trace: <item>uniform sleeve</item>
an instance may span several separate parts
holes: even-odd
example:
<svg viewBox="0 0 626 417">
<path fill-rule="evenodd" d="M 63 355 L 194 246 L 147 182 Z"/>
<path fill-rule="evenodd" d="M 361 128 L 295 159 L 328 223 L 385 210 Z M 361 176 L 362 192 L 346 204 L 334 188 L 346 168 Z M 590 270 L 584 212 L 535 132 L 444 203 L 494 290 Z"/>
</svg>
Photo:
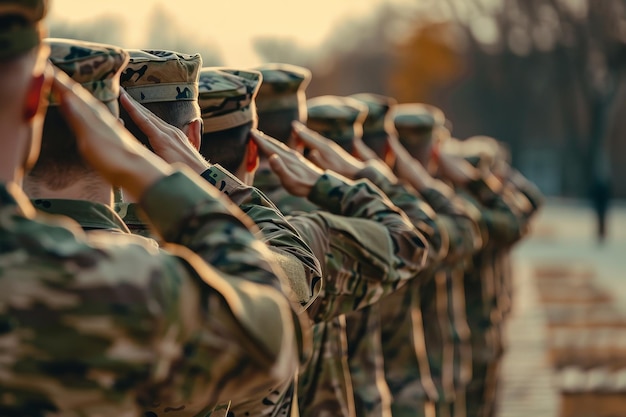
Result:
<svg viewBox="0 0 626 417">
<path fill-rule="evenodd" d="M 505 188 L 490 173 L 487 178 L 481 178 L 474 180 L 467 184 L 463 193 L 467 204 L 472 204 L 480 212 L 479 221 L 484 246 L 488 243 L 493 244 L 510 245 L 516 242 L 523 236 L 526 226 L 526 221 L 523 215 L 514 209 L 514 205 L 507 194 Z"/>
<path fill-rule="evenodd" d="M 257 375 L 288 377 L 296 369 L 301 357 L 298 350 L 306 351 L 308 347 L 306 324 L 289 308 L 289 303 L 282 294 L 280 280 L 270 261 L 272 257 L 267 247 L 249 231 L 256 229 L 250 220 L 233 204 L 222 197 L 218 191 L 199 180 L 193 180 L 191 174 L 177 172 L 154 185 L 141 200 L 142 207 L 155 228 L 166 241 L 186 247 L 187 258 L 195 258 L 192 270 L 209 264 L 217 277 L 222 277 L 224 291 L 232 296 L 226 299 L 231 309 L 224 312 L 225 322 L 229 312 L 240 326 L 238 335 L 247 339 L 238 340 L 233 345 L 266 352 L 268 361 L 251 358 L 250 369 L 264 369 Z M 216 361 L 208 354 L 197 358 L 209 364 L 230 364 L 238 369 L 246 361 Z M 205 322 L 213 324 L 216 312 L 209 311 Z M 203 289 L 207 279 L 201 278 L 195 282 Z M 238 371 L 245 375 L 247 366 Z M 271 369 L 263 364 L 272 363 Z M 254 375 L 249 375 L 251 383 Z M 223 397 L 230 400 L 235 397 Z M 240 393 L 229 393 L 236 396 Z"/>
<path fill-rule="evenodd" d="M 393 203 L 405 213 L 418 230 L 422 231 L 433 249 L 429 265 L 441 262 L 452 263 L 456 262 L 461 258 L 473 254 L 480 246 L 480 231 L 475 219 L 468 212 L 451 189 L 438 181 L 435 186 L 423 190 L 419 193 L 400 183 L 395 183 L 390 180 L 374 166 L 369 166 L 357 174 L 361 177 L 367 178 L 382 189 Z"/>
<path fill-rule="evenodd" d="M 304 306 L 308 305 L 319 293 L 321 282 L 321 268 L 318 260 L 313 254 L 309 246 L 271 201 L 257 188 L 246 185 L 219 165 L 214 165 L 203 173 L 203 177 L 213 184 L 233 201 L 255 224 L 260 232 L 256 234 L 257 238 L 266 243 L 273 253 L 277 263 L 285 273 L 286 285 L 296 297 L 298 302 Z"/>
<path fill-rule="evenodd" d="M 315 254 L 322 259 L 324 282 L 321 295 L 308 309 L 309 315 L 316 321 L 325 321 L 335 316 L 359 309 L 376 302 L 418 274 L 424 267 L 428 251 L 425 238 L 411 223 L 405 215 L 401 212 L 368 181 L 351 182 L 327 171 L 316 183 L 308 199 L 329 210 L 289 217 L 290 221 L 311 244 Z"/>
<path fill-rule="evenodd" d="M 155 227 L 172 243 L 164 251 L 149 243 L 141 244 L 135 236 L 98 232 L 85 236 L 81 230 L 65 218 L 40 221 L 17 216 L 1 215 L 0 234 L 4 274 L 0 274 L 0 322 L 3 326 L 2 340 L 11 344 L 0 345 L 3 396 L 0 400 L 0 414 L 31 415 L 42 409 L 58 411 L 63 414 L 86 415 L 101 409 L 112 415 L 137 415 L 136 407 L 157 402 L 165 405 L 181 403 L 205 407 L 221 399 L 233 400 L 247 396 L 269 382 L 282 382 L 292 377 L 299 365 L 298 340 L 304 340 L 306 328 L 295 318 L 290 303 L 275 286 L 276 276 L 269 263 L 266 246 L 255 240 L 239 212 L 231 209 L 217 193 L 196 183 L 180 171 L 160 181 L 145 195 L 146 213 L 153 216 Z M 240 265 L 230 265 L 233 275 L 207 264 L 195 251 L 207 258 L 226 249 L 221 245 L 232 246 L 242 260 Z M 212 237 L 228 232 L 228 239 Z M 155 212 L 155 207 L 172 213 Z M 165 193 L 164 186 L 176 192 Z M 210 222 L 208 229 L 201 220 Z"/>
</svg>

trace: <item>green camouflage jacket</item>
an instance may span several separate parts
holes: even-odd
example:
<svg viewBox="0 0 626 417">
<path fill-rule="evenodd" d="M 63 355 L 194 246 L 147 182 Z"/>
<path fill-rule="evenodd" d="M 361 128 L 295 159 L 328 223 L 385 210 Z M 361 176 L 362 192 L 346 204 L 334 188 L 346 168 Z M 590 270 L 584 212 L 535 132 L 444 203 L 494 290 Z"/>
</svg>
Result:
<svg viewBox="0 0 626 417">
<path fill-rule="evenodd" d="M 367 180 L 349 183 L 330 173 L 326 173 L 318 182 L 309 196 L 309 200 L 326 210 L 287 217 L 311 245 L 318 257 L 323 256 L 325 260 L 322 264 L 325 280 L 322 293 L 308 311 L 315 321 L 313 358 L 299 378 L 298 396 L 301 416 L 314 416 L 322 414 L 351 416 L 356 412 L 351 380 L 347 362 L 348 347 L 345 331 L 345 318 L 339 315 L 368 307 L 407 283 L 408 279 L 414 277 L 422 270 L 430 250 L 423 235 L 411 225 L 410 221 L 375 187 Z"/>
<path fill-rule="evenodd" d="M 423 408 L 426 399 L 441 400 L 454 397 L 455 375 L 461 375 L 464 363 L 466 370 L 467 343 L 458 338 L 460 334 L 467 338 L 467 322 L 454 306 L 461 302 L 462 290 L 457 279 L 455 283 L 448 271 L 455 265 L 471 256 L 480 247 L 481 239 L 476 219 L 454 195 L 434 188 L 425 190 L 418 196 L 412 189 L 391 182 L 380 172 L 370 166 L 359 174 L 376 183 L 397 206 L 403 210 L 419 230 L 423 231 L 434 249 L 429 268 L 417 279 L 411 281 L 408 288 L 404 288 L 382 301 L 378 307 L 380 320 L 384 325 L 382 333 L 385 372 L 394 400 L 392 406 L 393 415 L 410 415 Z M 372 386 L 374 380 L 371 376 L 362 380 Z M 368 342 L 348 339 L 355 344 Z M 355 363 L 351 368 L 359 368 Z M 358 391 L 355 381 L 354 391 Z"/>
<path fill-rule="evenodd" d="M 249 231 L 253 225 L 214 190 L 199 183 L 180 171 L 160 180 L 145 194 L 141 205 L 164 240 L 171 242 L 167 252 L 125 236 L 93 230 L 87 237 L 77 224 L 65 217 L 37 214 L 19 188 L 13 184 L 0 184 L 0 336 L 1 378 L 0 415 L 112 415 L 139 416 L 143 404 L 158 396 L 171 404 L 190 403 L 200 408 L 224 398 L 244 397 L 269 381 L 280 381 L 294 373 L 300 361 L 295 334 L 302 334 L 301 323 L 295 319 L 289 302 L 278 289 L 280 285 L 266 249 Z M 208 266 L 194 252 L 215 262 Z"/>
<path fill-rule="evenodd" d="M 282 289 L 295 301 L 299 302 L 304 308 L 315 300 L 321 289 L 321 269 L 318 261 L 312 253 L 309 247 L 273 204 L 256 188 L 247 186 L 219 165 L 214 165 L 203 173 L 203 178 L 224 194 L 244 212 L 257 225 L 256 237 L 267 245 L 272 252 L 272 258 L 283 272 Z M 261 387 L 252 394 L 236 402 L 238 409 L 229 412 L 241 416 L 247 412 L 258 412 L 258 404 L 264 404 L 264 409 L 270 409 L 267 404 L 281 402 L 285 398 L 291 399 L 294 374 L 279 383 Z M 144 221 L 132 214 L 137 212 L 138 204 L 117 204 L 118 211 L 133 233 L 151 232 Z M 167 416 L 176 417 L 190 415 L 187 409 L 177 410 L 181 406 L 175 407 L 169 404 Z M 212 411 L 212 405 L 197 415 L 203 417 Z M 307 355 L 303 346 L 301 361 L 305 362 Z M 156 415 L 162 415 L 154 408 L 149 409 Z M 223 414 L 214 412 L 213 416 Z M 253 405 L 256 409 L 250 410 Z M 303 339 L 297 336 L 297 340 Z"/>
</svg>

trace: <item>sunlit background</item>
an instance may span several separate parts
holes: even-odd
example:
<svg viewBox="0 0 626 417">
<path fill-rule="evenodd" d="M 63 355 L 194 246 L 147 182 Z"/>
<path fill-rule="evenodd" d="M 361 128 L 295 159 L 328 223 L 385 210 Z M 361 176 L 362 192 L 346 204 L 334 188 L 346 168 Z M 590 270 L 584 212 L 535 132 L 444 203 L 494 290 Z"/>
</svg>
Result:
<svg viewBox="0 0 626 417">
<path fill-rule="evenodd" d="M 252 66 L 265 62 L 284 62 L 306 66 L 314 72 L 308 95 L 345 94 L 367 91 L 394 96 L 401 102 L 426 101 L 442 107 L 454 126 L 453 134 L 460 138 L 485 133 L 509 144 L 515 165 L 548 195 L 588 197 L 598 183 L 609 184 L 615 197 L 626 197 L 626 182 L 616 180 L 626 175 L 626 141 L 621 140 L 623 129 L 623 69 L 626 58 L 624 43 L 626 35 L 623 0 L 319 0 L 313 1 L 283 0 L 203 1 L 111 0 L 104 2 L 68 0 L 53 0 L 51 35 L 79 38 L 137 48 L 153 48 L 202 53 L 205 65 Z"/>
</svg>

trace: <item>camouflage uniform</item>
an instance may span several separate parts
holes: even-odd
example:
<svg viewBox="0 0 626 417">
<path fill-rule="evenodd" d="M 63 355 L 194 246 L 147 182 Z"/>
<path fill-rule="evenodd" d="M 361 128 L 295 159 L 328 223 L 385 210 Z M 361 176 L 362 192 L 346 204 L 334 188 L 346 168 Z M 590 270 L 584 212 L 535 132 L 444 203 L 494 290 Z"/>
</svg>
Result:
<svg viewBox="0 0 626 417">
<path fill-rule="evenodd" d="M 139 414 L 136 404 L 156 392 L 173 404 L 183 401 L 205 406 L 223 396 L 246 395 L 268 379 L 281 379 L 293 372 L 298 362 L 294 337 L 294 321 L 288 304 L 276 289 L 278 282 L 267 261 L 267 256 L 239 218 L 222 200 L 216 192 L 200 185 L 180 172 L 165 178 L 154 185 L 144 197 L 143 207 L 153 221 L 153 225 L 169 242 L 184 244 L 223 271 L 219 273 L 182 249 L 171 246 L 172 254 L 157 251 L 153 246 L 108 233 L 93 232 L 87 239 L 74 223 L 63 218 L 39 218 L 14 184 L 3 184 L 0 189 L 3 271 L 0 322 L 6 323 L 4 337 L 14 341 L 4 353 L 0 415 L 40 415 L 41 410 L 57 411 L 62 416 L 71 411 L 88 415 L 95 412 L 134 416 Z M 43 343 L 45 355 L 39 351 Z"/>
<path fill-rule="evenodd" d="M 322 284 L 320 266 L 310 249 L 297 232 L 283 217 L 273 204 L 256 188 L 245 185 L 217 164 L 202 175 L 225 193 L 249 215 L 261 229 L 260 239 L 265 241 L 274 252 L 277 260 L 289 280 L 285 286 L 297 296 L 298 300 L 305 308 L 317 298 Z M 254 71 L 223 68 L 203 68 L 200 75 L 199 100 L 204 126 L 203 141 L 213 133 L 230 129 L 256 121 L 255 97 L 262 78 L 261 73 Z M 294 374 L 291 378 L 261 391 L 257 395 L 232 403 L 229 416 L 260 415 L 280 416 L 290 412 L 296 384 Z M 207 153 L 208 160 L 219 155 Z M 302 267 L 307 266 L 306 277 Z"/>
<path fill-rule="evenodd" d="M 0 407 L 0 415 L 110 415 L 139 416 L 139 406 L 157 397 L 171 404 L 189 403 L 199 410 L 221 398 L 244 396 L 269 382 L 281 380 L 295 371 L 306 341 L 302 336 L 306 331 L 279 290 L 279 280 L 271 266 L 269 254 L 250 232 L 251 223 L 213 188 L 197 182 L 182 171 L 159 180 L 143 195 L 142 206 L 158 233 L 172 245 L 163 253 L 151 242 L 125 235 L 117 217 L 103 205 L 42 200 L 38 203 L 47 210 L 68 210 L 87 227 L 95 229 L 88 237 L 68 218 L 38 216 L 15 184 L 0 184 L 0 258 L 3 264 L 0 323 L 4 323 L 3 338 Z M 268 322 L 279 327 L 264 330 Z M 94 60 L 94 54 L 82 56 Z"/>
<path fill-rule="evenodd" d="M 304 307 L 317 296 L 321 282 L 321 275 L 319 263 L 307 245 L 268 199 L 254 187 L 247 186 L 238 179 L 218 165 L 213 165 L 202 173 L 202 177 L 226 195 L 244 211 L 256 224 L 258 228 L 257 237 L 268 245 L 273 253 L 273 258 L 285 273 L 282 288 Z M 204 68 L 199 77 L 199 102 L 204 123 L 204 134 L 226 129 L 249 122 L 254 118 L 254 97 L 260 77 L 256 72 L 219 68 Z M 229 411 L 230 415 L 242 415 L 249 413 L 264 415 L 282 412 L 272 405 L 286 398 L 291 399 L 294 373 L 291 377 L 257 389 L 254 393 L 233 403 L 233 409 Z M 146 232 L 145 223 L 131 211 L 135 205 L 131 204 L 119 204 L 118 208 L 125 218 L 133 222 L 133 231 Z M 178 416 L 189 415 L 186 410 L 176 411 L 169 410 L 167 415 Z M 228 409 L 226 403 L 218 406 L 221 415 L 223 411 Z M 200 415 L 208 413 L 211 409 L 205 409 Z M 302 363 L 307 358 L 303 354 Z M 153 413 L 158 410 L 151 408 Z"/>
<path fill-rule="evenodd" d="M 447 408 L 455 397 L 455 387 L 462 378 L 468 379 L 468 363 L 468 334 L 465 316 L 456 306 L 463 303 L 461 282 L 458 274 L 452 272 L 479 247 L 481 241 L 476 218 L 448 189 L 426 189 L 414 195 L 400 186 L 391 184 L 384 178 L 375 179 L 370 173 L 369 178 L 382 188 L 394 203 L 405 212 L 419 230 L 423 230 L 436 250 L 428 270 L 406 288 L 386 299 L 380 305 L 383 327 L 382 333 L 385 373 L 393 396 L 392 413 L 396 416 L 433 414 L 433 400 L 439 409 Z M 389 117 L 402 133 L 400 140 L 417 140 L 427 127 L 432 129 L 436 119 L 429 113 L 424 115 L 418 105 L 398 105 L 392 109 Z"/>
<path fill-rule="evenodd" d="M 427 251 L 423 236 L 413 228 L 405 217 L 367 181 L 360 181 L 350 188 L 328 173 L 318 181 L 308 198 L 327 210 L 287 217 L 311 245 L 318 257 L 324 256 L 323 269 L 325 279 L 321 296 L 308 310 L 315 323 L 313 357 L 306 370 L 300 375 L 299 394 L 301 414 L 309 416 L 322 415 L 354 415 L 355 407 L 347 361 L 348 346 L 345 331 L 345 316 L 339 316 L 374 304 L 387 295 L 397 290 L 422 269 Z"/>
</svg>

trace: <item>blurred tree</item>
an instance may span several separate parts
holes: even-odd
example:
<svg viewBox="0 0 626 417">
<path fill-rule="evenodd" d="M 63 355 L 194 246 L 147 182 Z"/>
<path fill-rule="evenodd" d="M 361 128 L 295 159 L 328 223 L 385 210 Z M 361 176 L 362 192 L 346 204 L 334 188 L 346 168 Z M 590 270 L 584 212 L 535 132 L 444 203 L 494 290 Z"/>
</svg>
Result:
<svg viewBox="0 0 626 417">
<path fill-rule="evenodd" d="M 287 63 L 295 65 L 304 66 L 314 60 L 313 56 L 313 52 L 306 49 L 299 45 L 292 38 L 266 37 L 260 37 L 253 40 L 253 48 L 262 61 L 266 63 Z"/>
<path fill-rule="evenodd" d="M 223 61 L 216 45 L 205 39 L 200 39 L 196 37 L 190 28 L 185 28 L 159 3 L 154 9 L 149 20 L 150 23 L 147 30 L 144 43 L 148 49 L 150 48 L 168 50 L 189 54 L 200 53 L 203 60 L 203 66 L 216 66 L 221 65 Z"/>
</svg>

